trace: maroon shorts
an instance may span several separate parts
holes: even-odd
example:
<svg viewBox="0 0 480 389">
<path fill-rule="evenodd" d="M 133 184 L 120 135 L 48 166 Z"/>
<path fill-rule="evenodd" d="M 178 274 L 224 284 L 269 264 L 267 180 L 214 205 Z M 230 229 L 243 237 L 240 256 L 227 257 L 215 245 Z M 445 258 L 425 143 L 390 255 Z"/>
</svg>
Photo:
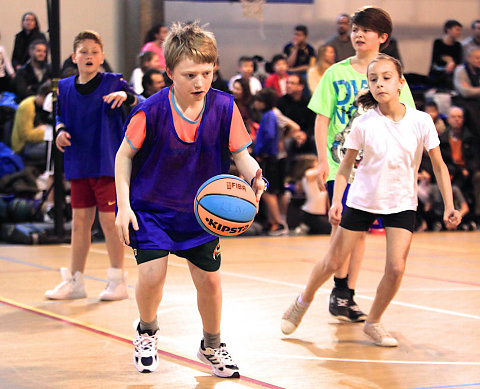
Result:
<svg viewBox="0 0 480 389">
<path fill-rule="evenodd" d="M 97 205 L 98 210 L 102 212 L 115 212 L 115 181 L 113 177 L 98 177 L 94 178 L 75 179 L 71 180 L 71 204 L 72 208 L 89 208 Z"/>
</svg>

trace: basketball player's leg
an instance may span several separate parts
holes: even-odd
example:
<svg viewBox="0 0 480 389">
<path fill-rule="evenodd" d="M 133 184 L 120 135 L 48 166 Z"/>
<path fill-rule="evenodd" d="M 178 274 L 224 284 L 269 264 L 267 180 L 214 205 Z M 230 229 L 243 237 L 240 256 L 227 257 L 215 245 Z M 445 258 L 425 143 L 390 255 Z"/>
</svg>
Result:
<svg viewBox="0 0 480 389">
<path fill-rule="evenodd" d="M 415 212 L 411 211 L 400 213 L 400 223 L 395 223 L 393 228 L 386 223 L 385 227 L 387 243 L 387 254 L 385 272 L 377 288 L 376 295 L 364 327 L 364 331 L 378 346 L 393 347 L 398 345 L 397 340 L 388 333 L 380 322 L 383 314 L 399 289 L 405 269 L 407 257 L 411 243 L 415 218 Z M 405 222 L 405 228 L 401 227 L 402 223 L 402 217 Z"/>
<path fill-rule="evenodd" d="M 408 230 L 400 228 L 394 228 L 386 227 L 387 248 L 387 254 L 385 272 L 378 286 L 375 298 L 367 318 L 367 323 L 375 323 L 380 322 L 382 316 L 389 304 L 396 294 L 400 286 L 406 266 L 406 261 L 410 246 L 413 234 Z"/>
<path fill-rule="evenodd" d="M 140 315 L 140 319 L 136 329 L 136 337 L 133 343 L 135 347 L 134 354 L 134 362 L 135 366 L 139 372 L 146 373 L 155 371 L 159 367 L 158 351 L 158 337 L 159 329 L 157 317 L 157 311 L 163 296 L 163 288 L 165 283 L 168 261 L 168 251 L 164 250 L 136 250 L 136 258 L 138 265 L 138 278 L 135 291 L 138 310 Z"/>
<path fill-rule="evenodd" d="M 219 270 L 221 261 L 220 246 L 218 239 L 217 239 L 189 250 L 185 250 L 180 254 L 188 259 L 188 264 L 193 282 L 197 291 L 197 305 L 201 317 L 203 328 L 203 335 L 197 355 L 200 360 L 210 365 L 214 374 L 220 377 L 229 378 L 239 378 L 239 370 L 226 348 L 225 344 L 221 342 L 220 330 L 222 303 L 222 294 L 221 279 Z"/>
<path fill-rule="evenodd" d="M 315 265 L 311 272 L 305 288 L 285 312 L 282 317 L 281 326 L 282 332 L 287 335 L 292 333 L 299 325 L 311 302 L 312 302 L 317 291 L 347 260 L 350 255 L 353 248 L 362 235 L 362 231 L 352 231 L 339 227 L 332 239 L 326 254 L 323 259 L 319 260 Z"/>
<path fill-rule="evenodd" d="M 152 322 L 157 317 L 157 310 L 161 302 L 163 295 L 163 290 L 165 282 L 168 262 L 168 256 L 155 259 L 138 264 L 138 278 L 135 290 L 136 299 L 140 317 L 143 322 Z"/>
<path fill-rule="evenodd" d="M 115 226 L 115 212 L 103 212 L 99 211 L 99 221 L 105 237 L 105 242 L 111 265 L 112 269 L 113 268 L 123 269 L 124 263 L 124 246 L 118 237 Z"/>
</svg>

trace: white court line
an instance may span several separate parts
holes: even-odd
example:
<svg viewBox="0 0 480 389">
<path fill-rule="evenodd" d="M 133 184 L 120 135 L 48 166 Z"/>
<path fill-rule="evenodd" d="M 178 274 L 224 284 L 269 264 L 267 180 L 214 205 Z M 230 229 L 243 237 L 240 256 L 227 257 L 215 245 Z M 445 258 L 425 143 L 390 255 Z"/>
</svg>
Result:
<svg viewBox="0 0 480 389">
<path fill-rule="evenodd" d="M 301 356 L 289 354 L 285 355 L 275 353 L 270 355 L 271 358 L 282 358 L 290 360 L 292 359 L 303 360 L 313 360 L 326 361 L 347 362 L 367 363 L 390 364 L 395 364 L 418 365 L 457 365 L 480 366 L 480 362 L 475 362 L 443 361 L 418 361 L 396 360 L 376 360 L 360 359 L 338 358 L 323 357 L 311 356 Z M 268 354 L 262 354 L 263 356 L 268 357 Z"/>
<path fill-rule="evenodd" d="M 393 305 L 397 305 L 412 308 L 455 316 L 473 319 L 480 320 L 480 315 L 471 315 L 444 309 L 434 308 L 422 305 L 406 303 L 394 300 L 389 304 Z M 299 284 L 275 280 L 267 278 L 247 275 L 231 272 L 221 271 L 222 275 L 226 275 L 234 277 L 256 281 L 285 286 L 293 287 L 301 290 L 305 287 L 303 284 Z M 169 266 L 184 268 L 188 268 L 187 264 L 181 264 L 169 262 Z M 373 297 L 360 294 L 355 294 L 356 297 L 373 301 Z M 92 252 L 108 255 L 107 250 L 91 249 Z M 318 292 L 325 293 L 330 293 L 330 289 L 320 288 Z M 135 256 L 127 254 L 126 257 L 133 258 Z M 67 244 L 63 246 L 70 247 Z"/>
</svg>

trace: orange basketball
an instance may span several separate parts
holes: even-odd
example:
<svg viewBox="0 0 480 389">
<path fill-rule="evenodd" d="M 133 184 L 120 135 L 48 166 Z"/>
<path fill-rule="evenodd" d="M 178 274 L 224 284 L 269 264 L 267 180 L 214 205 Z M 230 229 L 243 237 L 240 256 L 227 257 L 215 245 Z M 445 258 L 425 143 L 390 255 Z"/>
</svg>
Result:
<svg viewBox="0 0 480 389">
<path fill-rule="evenodd" d="M 257 212 L 257 205 L 255 193 L 247 182 L 234 175 L 223 174 L 215 176 L 206 181 L 199 189 L 195 197 L 194 206 L 195 215 L 200 225 L 208 232 L 219 237 L 234 236 L 241 234 L 249 228 L 253 221 Z"/>
</svg>

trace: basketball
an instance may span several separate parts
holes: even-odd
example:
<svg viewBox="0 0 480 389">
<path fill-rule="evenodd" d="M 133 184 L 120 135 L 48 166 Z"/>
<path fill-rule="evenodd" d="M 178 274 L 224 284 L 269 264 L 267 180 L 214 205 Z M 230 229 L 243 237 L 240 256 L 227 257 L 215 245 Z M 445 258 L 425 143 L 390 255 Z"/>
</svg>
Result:
<svg viewBox="0 0 480 389">
<path fill-rule="evenodd" d="M 234 236 L 238 235 L 244 232 L 249 228 L 253 221 L 257 212 L 255 193 L 248 183 L 239 177 L 227 174 L 215 176 L 206 181 L 198 190 L 194 202 L 194 207 L 195 215 L 200 225 L 208 232 L 219 237 Z"/>
</svg>

